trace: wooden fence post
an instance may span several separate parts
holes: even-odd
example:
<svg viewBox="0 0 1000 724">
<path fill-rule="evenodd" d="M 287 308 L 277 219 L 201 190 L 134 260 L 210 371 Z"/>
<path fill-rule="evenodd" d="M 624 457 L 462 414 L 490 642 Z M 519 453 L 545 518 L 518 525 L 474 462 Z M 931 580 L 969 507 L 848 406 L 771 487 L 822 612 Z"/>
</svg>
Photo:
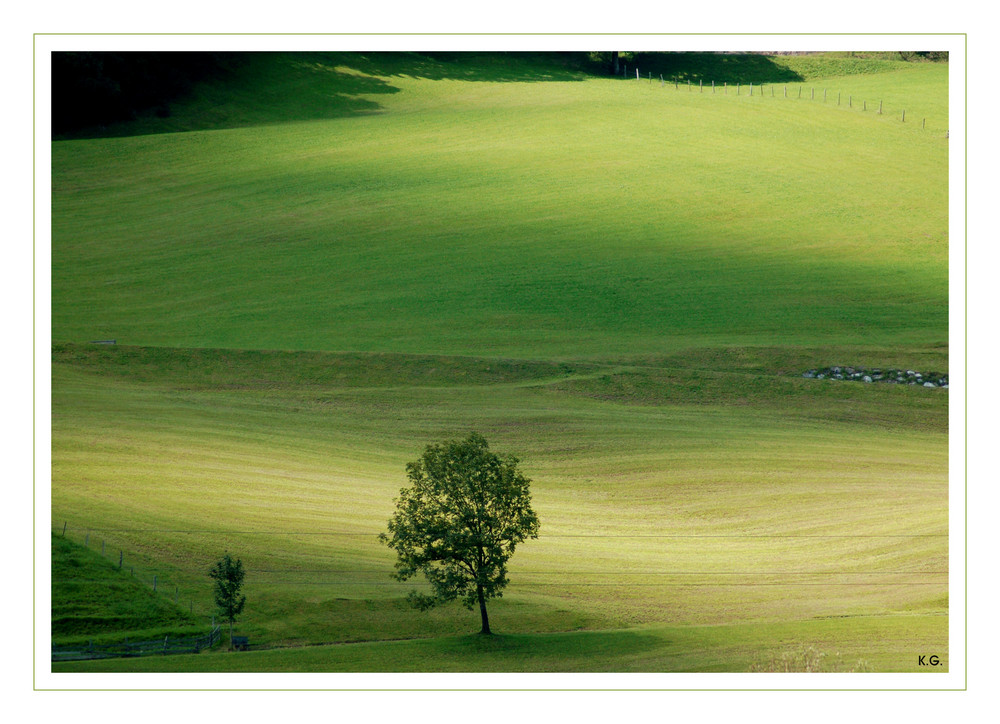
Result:
<svg viewBox="0 0 1000 724">
<path fill-rule="evenodd" d="M 906 109 L 902 110 L 902 119 L 901 117 L 902 122 L 905 122 L 905 110 Z"/>
<path fill-rule="evenodd" d="M 155 593 L 157 589 L 157 577 L 155 574 L 153 577 L 153 589 Z"/>
<path fill-rule="evenodd" d="M 85 547 L 88 547 L 89 549 L 89 531 L 85 536 Z"/>
<path fill-rule="evenodd" d="M 120 571 L 121 570 L 123 565 L 123 550 L 120 549 L 119 563 L 118 567 Z"/>
<path fill-rule="evenodd" d="M 878 114 L 882 115 L 882 110 L 883 102 L 884 101 L 880 100 Z"/>
<path fill-rule="evenodd" d="M 66 530 L 67 526 L 67 522 L 64 521 L 64 524 L 62 532 L 62 537 L 65 538 Z"/>
</svg>

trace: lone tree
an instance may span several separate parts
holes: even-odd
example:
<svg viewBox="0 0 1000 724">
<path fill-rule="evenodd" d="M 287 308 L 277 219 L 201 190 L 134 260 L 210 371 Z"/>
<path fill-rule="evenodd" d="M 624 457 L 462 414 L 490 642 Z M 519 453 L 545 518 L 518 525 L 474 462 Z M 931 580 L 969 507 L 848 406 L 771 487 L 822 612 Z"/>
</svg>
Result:
<svg viewBox="0 0 1000 724">
<path fill-rule="evenodd" d="M 240 559 L 233 560 L 227 552 L 224 557 L 215 563 L 209 571 L 209 575 L 214 581 L 214 600 L 223 620 L 229 622 L 230 636 L 230 651 L 233 647 L 233 625 L 237 617 L 243 610 L 247 598 L 240 593 L 243 583 L 245 573 Z"/>
<path fill-rule="evenodd" d="M 402 489 L 386 533 L 379 535 L 380 540 L 398 553 L 394 577 L 402 582 L 422 571 L 432 587 L 433 595 L 424 595 L 412 590 L 407 599 L 421 611 L 457 598 L 470 610 L 478 602 L 482 623 L 481 634 L 491 634 L 485 601 L 500 597 L 508 582 L 506 565 L 518 543 L 538 535 L 539 521 L 531 506 L 529 480 L 517 469 L 518 459 L 509 455 L 502 457 L 490 451 L 486 439 L 474 432 L 465 441 L 451 441 L 428 446 L 420 459 L 407 465 L 407 474 L 412 486 Z"/>
</svg>

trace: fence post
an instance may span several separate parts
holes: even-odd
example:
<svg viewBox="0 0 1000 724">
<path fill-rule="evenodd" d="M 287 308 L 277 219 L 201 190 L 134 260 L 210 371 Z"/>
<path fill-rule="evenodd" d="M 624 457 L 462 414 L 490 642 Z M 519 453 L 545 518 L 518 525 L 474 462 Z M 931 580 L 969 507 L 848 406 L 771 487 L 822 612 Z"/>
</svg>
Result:
<svg viewBox="0 0 1000 724">
<path fill-rule="evenodd" d="M 740 95 L 740 83 L 738 82 L 736 86 L 737 90 L 737 95 Z"/>
<path fill-rule="evenodd" d="M 841 92 L 838 92 L 838 98 L 837 105 L 840 106 L 841 104 Z"/>
<path fill-rule="evenodd" d="M 105 554 L 105 540 L 102 539 L 101 554 L 103 557 Z"/>
<path fill-rule="evenodd" d="M 811 90 L 811 100 L 814 100 L 815 96 L 815 90 L 813 87 Z"/>
<path fill-rule="evenodd" d="M 783 89 L 784 98 L 787 98 L 787 85 L 785 85 Z"/>
<path fill-rule="evenodd" d="M 902 119 L 901 117 L 902 122 L 905 122 L 905 110 L 906 109 L 902 110 Z"/>
<path fill-rule="evenodd" d="M 640 69 L 636 68 L 636 79 L 639 80 L 639 70 Z"/>
<path fill-rule="evenodd" d="M 922 130 L 925 129 L 926 119 L 925 117 L 922 121 Z"/>
<path fill-rule="evenodd" d="M 849 108 L 852 108 L 853 106 L 853 97 L 851 94 L 849 97 Z"/>
<path fill-rule="evenodd" d="M 89 531 L 85 536 L 85 547 L 88 547 L 89 549 Z"/>
<path fill-rule="evenodd" d="M 884 101 L 880 100 L 878 114 L 882 115 L 882 108 L 883 102 Z"/>
<path fill-rule="evenodd" d="M 724 82 L 724 94 L 728 95 L 728 82 Z"/>
<path fill-rule="evenodd" d="M 715 91 L 715 82 L 713 79 L 712 84 L 712 92 L 714 95 Z"/>
<path fill-rule="evenodd" d="M 64 521 L 64 524 L 62 532 L 62 537 L 65 538 L 66 530 L 67 526 L 67 522 Z"/>
<path fill-rule="evenodd" d="M 157 589 L 157 577 L 155 574 L 153 577 L 153 589 L 155 593 Z"/>
<path fill-rule="evenodd" d="M 823 98 L 824 104 L 827 100 L 827 89 L 824 89 L 824 93 Z"/>
<path fill-rule="evenodd" d="M 119 563 L 118 567 L 120 571 L 121 570 L 123 565 L 123 550 L 120 549 Z"/>
<path fill-rule="evenodd" d="M 863 102 L 863 111 L 866 111 L 867 109 L 867 102 L 865 99 Z"/>
<path fill-rule="evenodd" d="M 703 92 L 703 82 L 700 78 L 699 83 L 699 92 Z"/>
<path fill-rule="evenodd" d="M 800 86 L 798 90 L 798 98 L 801 99 L 802 93 L 802 87 Z"/>
</svg>

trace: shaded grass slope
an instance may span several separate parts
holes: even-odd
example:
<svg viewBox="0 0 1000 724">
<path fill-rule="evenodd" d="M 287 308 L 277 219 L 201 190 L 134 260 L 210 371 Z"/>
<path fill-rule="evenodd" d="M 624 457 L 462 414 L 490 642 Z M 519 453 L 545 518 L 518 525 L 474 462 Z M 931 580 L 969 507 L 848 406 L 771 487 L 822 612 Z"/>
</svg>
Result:
<svg viewBox="0 0 1000 724">
<path fill-rule="evenodd" d="M 205 632 L 204 627 L 196 628 L 199 621 L 172 602 L 154 593 L 149 587 L 130 577 L 127 570 L 122 572 L 109 560 L 77 543 L 53 534 L 52 539 L 52 635 L 54 644 L 66 644 L 85 640 L 102 641 L 121 641 L 128 635 L 134 640 Z"/>
</svg>

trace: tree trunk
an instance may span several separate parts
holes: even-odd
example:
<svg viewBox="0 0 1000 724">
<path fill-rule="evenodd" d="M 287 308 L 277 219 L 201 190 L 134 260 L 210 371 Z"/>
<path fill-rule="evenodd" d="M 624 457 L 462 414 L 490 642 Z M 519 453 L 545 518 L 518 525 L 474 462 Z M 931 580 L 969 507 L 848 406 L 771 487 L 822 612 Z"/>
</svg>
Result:
<svg viewBox="0 0 1000 724">
<path fill-rule="evenodd" d="M 617 76 L 620 70 L 619 53 L 617 50 L 612 53 L 612 74 Z"/>
<path fill-rule="evenodd" d="M 229 651 L 233 651 L 233 622 L 231 619 L 229 622 L 230 643 L 229 647 Z"/>
<path fill-rule="evenodd" d="M 481 585 L 477 585 L 477 591 L 479 603 L 482 622 L 482 628 L 480 633 L 484 635 L 491 635 L 483 589 Z"/>
</svg>

